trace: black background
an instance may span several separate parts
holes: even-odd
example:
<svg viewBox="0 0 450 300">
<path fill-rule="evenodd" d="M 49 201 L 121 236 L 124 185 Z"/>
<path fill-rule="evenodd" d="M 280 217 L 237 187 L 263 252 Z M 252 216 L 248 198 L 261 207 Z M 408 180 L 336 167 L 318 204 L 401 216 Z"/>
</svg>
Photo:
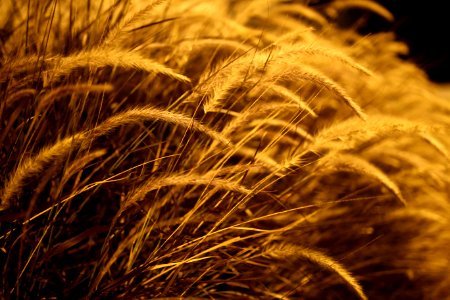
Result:
<svg viewBox="0 0 450 300">
<path fill-rule="evenodd" d="M 410 47 L 410 56 L 413 61 L 426 70 L 431 79 L 435 81 L 446 82 L 450 82 L 450 48 L 449 44 L 450 40 L 450 11 L 447 7 L 450 5 L 450 1 L 443 0 L 427 1 L 389 0 L 380 0 L 379 2 L 393 13 L 396 20 L 392 26 L 400 39 L 406 41 Z"/>
<path fill-rule="evenodd" d="M 446 7 L 450 5 L 450 1 L 444 0 L 418 1 L 404 0 L 378 0 L 379 3 L 393 13 L 395 21 L 390 23 L 378 16 L 372 14 L 366 15 L 365 23 L 359 28 L 362 33 L 367 33 L 383 31 L 394 31 L 397 35 L 398 39 L 407 43 L 410 49 L 410 53 L 407 58 L 426 71 L 431 80 L 438 82 L 450 82 L 450 10 Z M 361 11 L 354 10 L 345 12 L 345 15 L 341 21 L 343 26 L 352 26 L 357 19 L 361 17 Z M 318 2 L 326 3 L 328 0 Z"/>
</svg>

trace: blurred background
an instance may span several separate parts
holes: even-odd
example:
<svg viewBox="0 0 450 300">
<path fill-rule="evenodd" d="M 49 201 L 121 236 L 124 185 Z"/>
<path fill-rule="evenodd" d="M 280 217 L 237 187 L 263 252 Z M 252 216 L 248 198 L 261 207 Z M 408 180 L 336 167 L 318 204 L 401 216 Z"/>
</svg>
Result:
<svg viewBox="0 0 450 300">
<path fill-rule="evenodd" d="M 392 27 L 398 35 L 399 39 L 404 40 L 410 47 L 410 58 L 421 67 L 426 70 L 429 76 L 433 81 L 442 82 L 450 82 L 450 48 L 449 44 L 450 40 L 450 19 L 447 8 L 448 1 L 437 0 L 425 1 L 403 0 L 379 0 L 379 2 L 393 13 L 396 19 Z"/>
<path fill-rule="evenodd" d="M 409 0 L 376 0 L 383 6 L 389 10 L 394 16 L 394 22 L 389 22 L 382 18 L 376 15 L 359 11 L 357 9 L 346 11 L 344 18 L 340 21 L 342 26 L 353 26 L 357 21 L 359 30 L 365 34 L 375 32 L 393 30 L 397 35 L 398 39 L 407 43 L 410 49 L 410 54 L 405 58 L 412 61 L 427 72 L 430 79 L 436 82 L 445 83 L 450 83 L 450 18 L 447 8 L 448 1 L 438 0 L 421 1 Z M 318 0 L 317 4 L 325 3 L 330 0 Z M 362 23 L 361 15 L 365 17 Z"/>
</svg>

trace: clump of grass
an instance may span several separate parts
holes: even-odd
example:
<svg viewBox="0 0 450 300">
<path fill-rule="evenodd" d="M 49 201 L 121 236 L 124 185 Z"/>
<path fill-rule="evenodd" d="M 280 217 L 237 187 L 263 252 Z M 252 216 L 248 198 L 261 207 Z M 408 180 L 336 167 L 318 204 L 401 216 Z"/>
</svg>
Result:
<svg viewBox="0 0 450 300">
<path fill-rule="evenodd" d="M 449 105 L 419 68 L 397 57 L 405 47 L 388 34 L 362 36 L 352 30 L 334 26 L 341 13 L 351 8 L 376 14 L 391 21 L 391 14 L 372 1 L 330 1 L 316 5 L 291 1 L 106 1 L 22 1 L 0 3 L 0 166 L 0 262 L 1 270 L 0 299 L 50 298 L 137 299 L 444 299 L 448 297 L 450 258 L 450 216 Z"/>
</svg>

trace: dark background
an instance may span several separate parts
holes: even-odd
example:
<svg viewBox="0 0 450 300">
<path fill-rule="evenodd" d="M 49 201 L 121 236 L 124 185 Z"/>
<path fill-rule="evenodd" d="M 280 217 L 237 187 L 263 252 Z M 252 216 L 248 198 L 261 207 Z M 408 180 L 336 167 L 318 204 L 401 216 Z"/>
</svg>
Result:
<svg viewBox="0 0 450 300">
<path fill-rule="evenodd" d="M 450 82 L 450 10 L 446 8 L 446 4 L 450 4 L 449 0 L 432 0 L 426 1 L 404 0 L 376 0 L 393 14 L 396 19 L 391 23 L 376 15 L 356 9 L 345 11 L 342 17 L 338 22 L 345 27 L 350 27 L 358 24 L 357 28 L 364 34 L 382 31 L 394 31 L 397 35 L 398 39 L 407 43 L 410 49 L 410 54 L 405 58 L 413 62 L 426 71 L 430 79 L 437 82 Z M 325 3 L 331 0 L 319 0 L 318 4 Z"/>
<path fill-rule="evenodd" d="M 440 82 L 450 82 L 450 16 L 448 7 L 450 1 L 442 0 L 421 1 L 401 0 L 379 0 L 379 2 L 394 14 L 396 20 L 391 26 L 401 40 L 407 42 L 410 47 L 410 59 L 427 71 L 430 79 Z"/>
</svg>

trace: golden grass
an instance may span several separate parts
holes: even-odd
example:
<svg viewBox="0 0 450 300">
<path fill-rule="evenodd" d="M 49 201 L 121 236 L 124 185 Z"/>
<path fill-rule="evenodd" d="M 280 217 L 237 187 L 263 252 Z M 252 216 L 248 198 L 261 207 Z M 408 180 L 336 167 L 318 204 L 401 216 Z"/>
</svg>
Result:
<svg viewBox="0 0 450 300">
<path fill-rule="evenodd" d="M 131 51 L 125 51 L 115 48 L 99 48 L 83 52 L 66 57 L 51 57 L 45 61 L 51 65 L 51 69 L 43 72 L 44 84 L 50 84 L 52 80 L 56 80 L 65 75 L 67 75 L 76 68 L 80 68 L 84 67 L 89 68 L 99 68 L 107 66 L 115 67 L 128 68 L 145 71 L 151 73 L 162 74 L 184 82 L 188 82 L 191 81 L 187 77 L 177 73 L 168 67 L 151 59 L 143 57 L 141 54 Z"/>
<path fill-rule="evenodd" d="M 360 299 L 368 299 L 364 293 L 362 288 L 358 282 L 343 266 L 326 255 L 318 251 L 313 250 L 290 244 L 271 245 L 270 248 L 266 250 L 266 255 L 271 256 L 278 259 L 288 257 L 296 257 L 303 258 L 312 262 L 316 264 L 320 267 L 334 272 L 340 276 L 348 285 L 349 287 L 353 289 Z"/>
<path fill-rule="evenodd" d="M 450 105 L 436 85 L 430 82 L 419 68 L 397 57 L 408 50 L 389 33 L 374 33 L 366 37 L 337 25 L 344 12 L 354 9 L 391 20 L 392 15 L 373 1 L 329 1 L 322 3 L 271 0 L 77 1 L 54 1 L 23 0 L 0 2 L 0 226 L 0 299 L 351 299 L 448 299 L 450 259 L 450 158 L 449 153 Z"/>
<path fill-rule="evenodd" d="M 384 18 L 389 21 L 393 21 L 394 17 L 389 11 L 379 4 L 375 2 L 366 0 L 347 0 L 343 1 L 333 1 L 327 9 L 330 14 L 336 15 L 340 11 L 347 9 L 355 9 L 355 8 L 372 12 Z"/>
</svg>

